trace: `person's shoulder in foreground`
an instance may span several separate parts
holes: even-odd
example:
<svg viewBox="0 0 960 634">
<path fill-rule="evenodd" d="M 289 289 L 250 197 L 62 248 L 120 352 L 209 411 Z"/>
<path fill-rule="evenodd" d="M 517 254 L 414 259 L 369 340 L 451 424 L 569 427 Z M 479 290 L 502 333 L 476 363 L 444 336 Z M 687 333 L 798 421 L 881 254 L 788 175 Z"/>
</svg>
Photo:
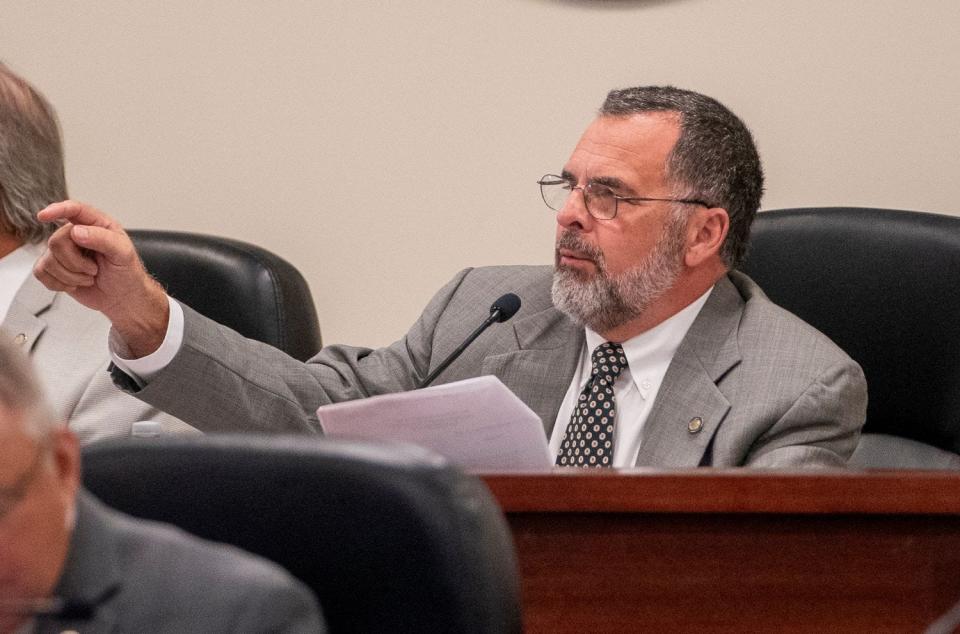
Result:
<svg viewBox="0 0 960 634">
<path fill-rule="evenodd" d="M 72 623 L 59 619 L 46 619 L 39 622 L 38 632 L 61 631 L 65 626 L 127 632 L 216 632 L 231 633 L 282 632 L 311 633 L 324 631 L 313 594 L 288 573 L 274 564 L 229 546 L 198 539 L 172 526 L 135 519 L 108 508 L 87 493 L 81 492 L 77 499 L 77 524 L 64 572 L 55 595 L 68 601 L 95 604 L 96 610 L 92 621 Z"/>
<path fill-rule="evenodd" d="M 316 600 L 309 590 L 276 566 L 235 548 L 204 541 L 168 526 L 137 520 L 106 508 L 80 489 L 81 458 L 78 437 L 50 410 L 28 360 L 12 344 L 0 339 L 0 632 L 199 632 L 322 632 Z"/>
</svg>

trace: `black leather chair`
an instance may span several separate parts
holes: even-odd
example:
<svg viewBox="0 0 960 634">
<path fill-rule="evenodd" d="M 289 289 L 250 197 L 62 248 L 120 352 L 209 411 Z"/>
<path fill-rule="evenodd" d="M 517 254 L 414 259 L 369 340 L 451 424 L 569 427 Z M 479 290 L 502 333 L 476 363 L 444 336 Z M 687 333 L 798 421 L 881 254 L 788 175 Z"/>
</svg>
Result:
<svg viewBox="0 0 960 634">
<path fill-rule="evenodd" d="M 301 360 L 306 360 L 319 351 L 322 345 L 316 310 L 308 285 L 298 270 L 285 260 L 261 247 L 228 238 L 193 233 L 135 229 L 128 231 L 148 271 L 164 285 L 170 295 L 206 316 L 237 331 L 244 336 L 270 344 Z"/>
<path fill-rule="evenodd" d="M 83 448 L 83 485 L 106 503 L 131 515 L 172 523 L 203 538 L 230 543 L 278 562 L 316 591 L 331 632 L 509 633 L 522 631 L 515 554 L 506 521 L 486 487 L 477 478 L 463 474 L 437 455 L 410 445 L 357 443 L 302 436 L 264 436 L 240 435 L 108 441 Z"/>
<path fill-rule="evenodd" d="M 858 208 L 782 209 L 761 213 L 755 221 L 749 251 L 741 270 L 753 278 L 773 300 L 825 333 L 863 367 L 868 382 L 869 400 L 864 436 L 850 464 L 859 467 L 960 468 L 960 235 L 960 218 L 919 212 Z"/>
</svg>

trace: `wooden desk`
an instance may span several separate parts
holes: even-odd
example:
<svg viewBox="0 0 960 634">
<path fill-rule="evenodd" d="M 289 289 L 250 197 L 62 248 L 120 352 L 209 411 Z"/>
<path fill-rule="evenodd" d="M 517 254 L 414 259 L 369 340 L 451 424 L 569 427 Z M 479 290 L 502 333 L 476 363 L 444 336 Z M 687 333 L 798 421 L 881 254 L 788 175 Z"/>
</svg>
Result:
<svg viewBox="0 0 960 634">
<path fill-rule="evenodd" d="M 527 632 L 918 632 L 960 599 L 960 474 L 951 472 L 813 472 L 797 473 L 705 470 L 674 472 L 634 470 L 613 472 L 571 472 L 537 475 L 487 475 L 482 477 L 505 511 L 515 539 L 521 574 Z"/>
</svg>

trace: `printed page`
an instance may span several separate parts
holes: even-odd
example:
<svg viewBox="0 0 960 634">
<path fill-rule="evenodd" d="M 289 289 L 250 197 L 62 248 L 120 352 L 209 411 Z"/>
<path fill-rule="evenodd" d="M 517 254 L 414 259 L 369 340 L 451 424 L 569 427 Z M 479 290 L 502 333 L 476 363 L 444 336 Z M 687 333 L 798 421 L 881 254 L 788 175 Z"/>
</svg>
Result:
<svg viewBox="0 0 960 634">
<path fill-rule="evenodd" d="M 322 406 L 316 411 L 324 433 L 332 437 L 377 440 L 396 440 L 414 443 L 435 451 L 466 469 L 481 472 L 550 470 L 552 463 L 541 419 L 496 377 L 483 376 L 460 381 L 401 393 L 385 395 Z"/>
</svg>

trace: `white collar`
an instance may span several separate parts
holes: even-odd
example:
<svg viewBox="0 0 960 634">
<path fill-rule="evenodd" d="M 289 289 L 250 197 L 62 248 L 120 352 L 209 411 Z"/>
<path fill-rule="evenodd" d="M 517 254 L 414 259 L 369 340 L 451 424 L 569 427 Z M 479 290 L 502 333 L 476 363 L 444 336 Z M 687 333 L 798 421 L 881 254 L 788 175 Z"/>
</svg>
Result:
<svg viewBox="0 0 960 634">
<path fill-rule="evenodd" d="M 633 381 L 642 395 L 647 398 L 651 390 L 658 386 L 677 349 L 713 290 L 712 285 L 708 290 L 689 305 L 654 327 L 621 343 L 626 356 Z M 585 356 L 586 367 L 580 387 L 590 378 L 591 353 L 598 346 L 606 342 L 602 336 L 588 328 L 585 328 L 587 352 Z"/>
</svg>

